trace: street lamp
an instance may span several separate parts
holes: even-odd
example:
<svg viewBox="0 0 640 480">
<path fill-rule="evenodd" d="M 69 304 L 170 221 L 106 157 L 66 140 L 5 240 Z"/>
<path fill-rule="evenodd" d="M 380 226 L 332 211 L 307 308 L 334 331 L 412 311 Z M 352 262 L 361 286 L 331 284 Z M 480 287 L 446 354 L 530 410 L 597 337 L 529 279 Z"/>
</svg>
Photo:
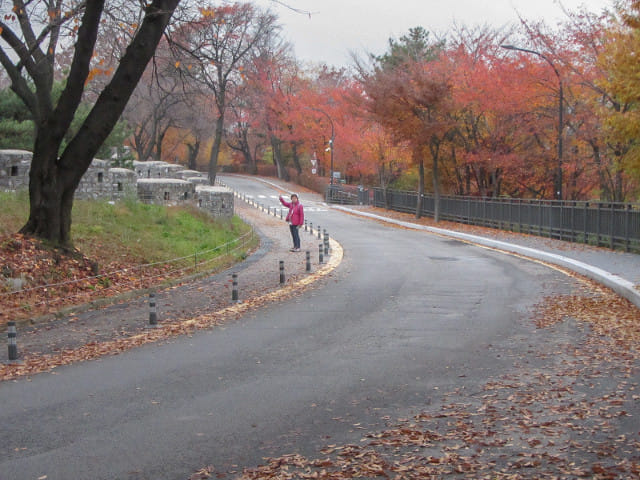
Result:
<svg viewBox="0 0 640 480">
<path fill-rule="evenodd" d="M 334 147 L 335 133 L 334 126 L 333 122 L 331 118 L 324 110 L 318 108 L 310 107 L 310 109 L 318 112 L 324 115 L 329 120 L 331 127 L 331 137 L 329 141 L 330 157 L 330 185 L 333 185 L 333 177 L 334 155 Z"/>
<path fill-rule="evenodd" d="M 557 171 L 555 177 L 554 193 L 556 199 L 561 200 L 562 196 L 563 182 L 562 183 L 563 144 L 563 82 L 560 74 L 554 63 L 546 56 L 540 52 L 511 45 L 501 45 L 502 48 L 510 50 L 520 51 L 538 56 L 546 61 L 552 68 L 558 79 L 559 87 L 558 121 L 557 146 L 557 154 L 558 158 Z"/>
</svg>

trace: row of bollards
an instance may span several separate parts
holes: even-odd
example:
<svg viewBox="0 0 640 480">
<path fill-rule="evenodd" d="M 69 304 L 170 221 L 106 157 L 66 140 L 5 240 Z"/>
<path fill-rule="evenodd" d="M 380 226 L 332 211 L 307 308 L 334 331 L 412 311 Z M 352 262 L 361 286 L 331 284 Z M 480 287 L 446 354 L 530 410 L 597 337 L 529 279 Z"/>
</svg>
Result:
<svg viewBox="0 0 640 480">
<path fill-rule="evenodd" d="M 329 255 L 330 246 L 329 235 L 326 230 L 327 229 L 322 230 L 319 224 L 316 229 L 317 240 L 322 240 L 322 255 L 319 260 L 323 264 L 323 257 Z M 251 200 L 250 203 L 269 215 L 271 215 L 271 207 L 267 206 L 265 211 L 265 205 Z M 304 224 L 304 230 L 309 231 L 311 235 L 314 235 L 313 224 L 305 219 Z M 273 206 L 273 215 L 278 217 L 278 210 Z M 283 217 L 283 209 L 279 208 L 279 215 L 282 220 Z M 249 202 L 249 201 L 243 193 L 243 199 Z"/>
<path fill-rule="evenodd" d="M 2 362 L 11 365 L 16 364 L 20 364 L 18 352 L 17 335 L 16 322 L 10 320 L 7 324 L 8 350 L 8 362 Z M 325 228 L 323 232 L 319 224 L 316 229 L 318 239 L 324 241 L 318 244 L 318 258 L 319 264 L 323 264 L 325 256 L 329 255 L 329 236 Z M 149 313 L 149 322 L 146 328 L 158 328 L 158 315 L 156 299 L 156 292 L 150 292 L 148 301 Z M 239 303 L 238 282 L 238 274 L 234 272 L 232 275 L 232 287 L 231 300 L 235 303 Z M 279 284 L 283 286 L 286 282 L 284 266 L 284 261 L 279 260 Z M 306 264 L 305 268 L 306 272 L 311 272 L 311 252 L 306 250 Z M 242 199 L 265 211 L 264 205 L 259 204 L 253 200 L 249 200 L 243 193 Z M 305 220 L 304 225 L 304 229 L 314 235 L 313 223 Z M 278 212 L 274 206 L 272 215 L 277 216 Z M 266 212 L 271 215 L 271 207 L 267 207 Z M 283 209 L 280 209 L 279 215 L 283 219 Z"/>
</svg>

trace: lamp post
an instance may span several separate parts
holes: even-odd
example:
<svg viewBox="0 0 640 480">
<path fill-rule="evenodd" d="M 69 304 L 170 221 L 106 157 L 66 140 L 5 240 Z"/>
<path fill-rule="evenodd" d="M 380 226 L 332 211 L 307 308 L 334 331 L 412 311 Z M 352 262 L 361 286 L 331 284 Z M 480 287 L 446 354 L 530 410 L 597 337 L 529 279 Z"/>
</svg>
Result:
<svg viewBox="0 0 640 480">
<path fill-rule="evenodd" d="M 500 45 L 503 49 L 519 51 L 535 55 L 545 60 L 552 68 L 558 80 L 559 88 L 558 118 L 557 147 L 557 154 L 558 158 L 557 169 L 554 182 L 555 198 L 559 200 L 563 198 L 562 192 L 563 188 L 562 174 L 563 152 L 563 95 L 563 84 L 561 75 L 553 62 L 545 55 L 537 51 L 518 47 L 511 45 Z"/>
<path fill-rule="evenodd" d="M 334 147 L 335 133 L 334 126 L 333 122 L 331 118 L 324 110 L 318 108 L 310 107 L 310 109 L 318 112 L 322 114 L 329 120 L 331 127 L 331 137 L 329 141 L 330 157 L 330 185 L 333 185 L 333 177 L 334 155 Z"/>
</svg>

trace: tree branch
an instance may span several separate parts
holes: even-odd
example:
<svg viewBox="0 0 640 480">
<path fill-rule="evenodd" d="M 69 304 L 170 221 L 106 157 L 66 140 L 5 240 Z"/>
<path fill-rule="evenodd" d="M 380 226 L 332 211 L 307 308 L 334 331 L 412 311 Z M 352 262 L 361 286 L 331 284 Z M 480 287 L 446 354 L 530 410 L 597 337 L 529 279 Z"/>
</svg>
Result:
<svg viewBox="0 0 640 480">
<path fill-rule="evenodd" d="M 104 6 L 105 0 L 94 0 L 86 7 L 78 33 L 76 46 L 65 88 L 61 95 L 56 108 L 53 114 L 57 130 L 54 135 L 63 135 L 68 129 L 82 98 L 85 83 L 89 73 L 90 64 L 97 38 L 97 34 Z"/>
</svg>

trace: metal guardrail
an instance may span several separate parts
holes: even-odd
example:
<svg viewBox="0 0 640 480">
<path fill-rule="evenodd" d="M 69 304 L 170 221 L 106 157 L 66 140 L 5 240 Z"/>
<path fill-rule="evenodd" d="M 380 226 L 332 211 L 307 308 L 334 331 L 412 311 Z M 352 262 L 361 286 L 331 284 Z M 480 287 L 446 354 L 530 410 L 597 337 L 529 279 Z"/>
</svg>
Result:
<svg viewBox="0 0 640 480">
<path fill-rule="evenodd" d="M 445 220 L 554 238 L 562 240 L 636 252 L 640 253 L 640 204 L 605 202 L 537 200 L 440 196 L 440 218 Z M 417 192 L 387 190 L 386 200 L 382 189 L 375 187 L 373 197 L 373 206 L 416 214 Z M 434 217 L 435 201 L 433 195 L 423 195 L 422 215 Z"/>
<path fill-rule="evenodd" d="M 326 188 L 325 197 L 327 203 L 346 205 L 370 205 L 370 190 L 359 187 L 351 187 L 351 188 L 341 185 L 331 185 Z"/>
</svg>

